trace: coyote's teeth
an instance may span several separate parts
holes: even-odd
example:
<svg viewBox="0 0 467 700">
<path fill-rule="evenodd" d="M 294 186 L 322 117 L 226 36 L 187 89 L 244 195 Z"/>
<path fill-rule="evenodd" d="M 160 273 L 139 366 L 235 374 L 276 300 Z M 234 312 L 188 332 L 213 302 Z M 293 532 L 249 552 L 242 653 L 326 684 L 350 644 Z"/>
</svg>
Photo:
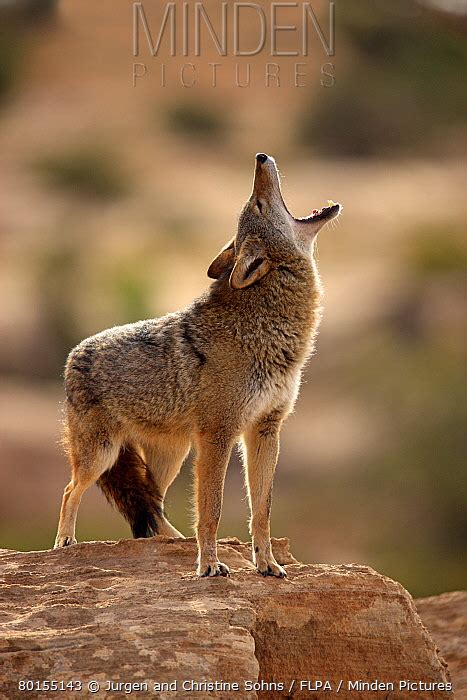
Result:
<svg viewBox="0 0 467 700">
<path fill-rule="evenodd" d="M 328 199 L 327 202 L 328 206 L 331 207 L 335 205 L 335 202 L 332 200 Z"/>
</svg>

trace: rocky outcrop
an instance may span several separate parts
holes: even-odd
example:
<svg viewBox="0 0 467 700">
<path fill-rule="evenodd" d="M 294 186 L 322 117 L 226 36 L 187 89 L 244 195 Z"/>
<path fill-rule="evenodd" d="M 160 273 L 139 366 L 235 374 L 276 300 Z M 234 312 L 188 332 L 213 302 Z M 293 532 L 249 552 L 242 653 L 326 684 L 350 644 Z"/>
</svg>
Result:
<svg viewBox="0 0 467 700">
<path fill-rule="evenodd" d="M 287 580 L 258 577 L 252 565 L 248 546 L 236 540 L 222 540 L 219 556 L 231 567 L 231 578 L 199 579 L 194 575 L 195 541 L 157 537 L 147 540 L 83 543 L 63 550 L 24 553 L 1 551 L 2 604 L 0 610 L 0 693 L 2 698 L 42 697 L 47 698 L 123 697 L 131 689 L 131 697 L 192 698 L 325 698 L 337 695 L 342 698 L 422 698 L 436 700 L 451 697 L 447 668 L 416 612 L 412 598 L 400 585 L 364 566 L 351 565 L 332 566 L 299 564 L 289 553 L 287 540 L 274 540 L 275 557 L 287 566 Z M 427 689 L 403 686 L 399 683 L 425 684 Z M 20 682 L 30 682 L 23 693 Z M 206 682 L 222 686 L 202 686 Z"/>
<path fill-rule="evenodd" d="M 448 664 L 455 693 L 456 700 L 467 700 L 467 591 L 458 591 L 427 598 L 415 600 L 418 612 L 424 624 L 430 632 L 443 657 Z"/>
</svg>

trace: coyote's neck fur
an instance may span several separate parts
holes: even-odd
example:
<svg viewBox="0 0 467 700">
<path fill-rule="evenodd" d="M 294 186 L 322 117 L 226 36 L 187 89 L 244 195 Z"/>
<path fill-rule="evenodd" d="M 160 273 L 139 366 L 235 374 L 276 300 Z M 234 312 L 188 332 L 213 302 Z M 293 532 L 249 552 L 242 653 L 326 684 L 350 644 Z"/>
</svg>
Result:
<svg viewBox="0 0 467 700">
<path fill-rule="evenodd" d="M 263 373 L 265 378 L 274 379 L 274 375 L 303 365 L 313 350 L 313 344 L 321 317 L 322 286 L 314 260 L 301 256 L 285 265 L 278 266 L 274 273 L 263 279 L 260 284 L 244 289 L 239 293 L 229 287 L 228 275 L 224 275 L 211 285 L 210 289 L 187 309 L 188 316 L 199 332 L 209 343 L 213 342 L 210 332 L 213 322 L 219 324 L 223 343 L 228 343 L 231 350 L 234 346 L 244 356 L 249 357 L 257 369 L 258 374 Z"/>
</svg>

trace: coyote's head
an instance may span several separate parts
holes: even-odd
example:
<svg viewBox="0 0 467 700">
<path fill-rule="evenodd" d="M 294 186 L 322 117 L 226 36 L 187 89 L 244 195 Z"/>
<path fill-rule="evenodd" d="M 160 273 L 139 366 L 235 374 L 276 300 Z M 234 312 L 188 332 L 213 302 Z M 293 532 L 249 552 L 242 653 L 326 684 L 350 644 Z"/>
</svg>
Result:
<svg viewBox="0 0 467 700">
<path fill-rule="evenodd" d="M 341 210 L 341 205 L 333 202 L 319 210 L 315 210 L 307 217 L 299 219 L 292 216 L 284 202 L 281 191 L 280 180 L 275 160 L 266 154 L 258 153 L 256 157 L 253 191 L 240 216 L 237 235 L 227 244 L 213 261 L 208 270 L 208 276 L 217 280 L 222 274 L 229 274 L 229 284 L 234 289 L 242 289 L 253 284 L 275 269 L 296 258 L 311 255 L 314 241 L 319 230 L 327 223 L 339 215 Z"/>
</svg>

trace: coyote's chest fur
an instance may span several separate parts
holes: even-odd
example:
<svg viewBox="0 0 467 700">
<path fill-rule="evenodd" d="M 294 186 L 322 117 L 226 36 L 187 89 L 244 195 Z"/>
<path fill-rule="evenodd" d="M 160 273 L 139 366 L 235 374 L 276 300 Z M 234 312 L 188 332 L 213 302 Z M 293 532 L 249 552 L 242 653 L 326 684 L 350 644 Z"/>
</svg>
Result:
<svg viewBox="0 0 467 700">
<path fill-rule="evenodd" d="M 184 310 L 164 317 L 110 329 L 83 341 L 70 356 L 66 376 L 66 388 L 69 401 L 76 406 L 98 407 L 127 433 L 134 427 L 145 432 L 155 430 L 185 430 L 192 433 L 207 421 L 231 421 L 237 432 L 269 410 L 283 409 L 285 415 L 291 410 L 298 394 L 301 370 L 312 349 L 314 336 L 320 318 L 320 288 L 315 277 L 299 282 L 284 280 L 279 295 L 275 285 L 260 298 L 254 293 L 242 301 L 241 309 L 232 298 L 222 282 L 218 282 L 207 296 L 200 298 Z M 245 303 L 250 307 L 245 314 Z"/>
</svg>

